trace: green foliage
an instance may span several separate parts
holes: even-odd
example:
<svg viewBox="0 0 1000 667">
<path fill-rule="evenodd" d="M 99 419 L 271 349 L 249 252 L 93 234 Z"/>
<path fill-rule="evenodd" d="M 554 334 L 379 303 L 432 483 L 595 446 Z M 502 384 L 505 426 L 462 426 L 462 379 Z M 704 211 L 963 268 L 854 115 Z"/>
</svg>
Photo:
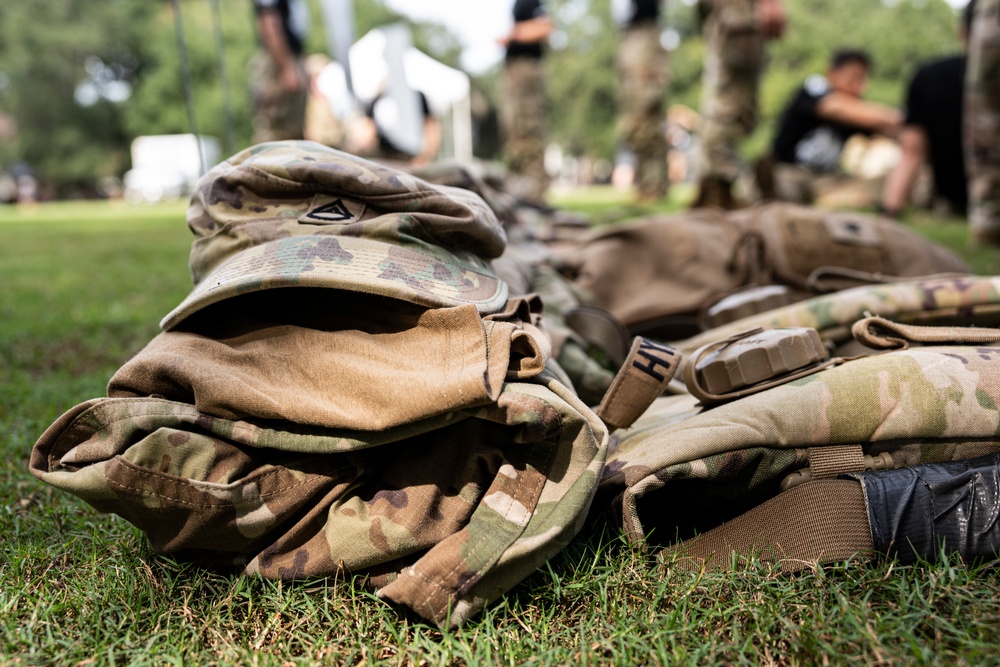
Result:
<svg viewBox="0 0 1000 667">
<path fill-rule="evenodd" d="M 104 175 L 121 176 L 129 166 L 130 143 L 138 135 L 190 132 L 172 2 L 164 0 L 108 0 L 84 3 L 79 0 L 37 0 L 0 3 L 0 73 L 10 82 L 0 90 L 0 111 L 12 115 L 18 126 L 18 140 L 14 146 L 0 146 L 0 170 L 15 160 L 25 160 L 58 196 L 93 194 L 95 182 Z M 226 107 L 229 103 L 235 135 L 233 152 L 249 145 L 251 138 L 248 63 L 258 44 L 251 0 L 219 0 L 228 101 L 219 67 L 212 0 L 182 0 L 180 4 L 198 131 L 224 141 L 227 136 Z M 92 106 L 82 106 L 73 98 L 76 87 L 88 78 L 86 62 L 95 57 L 118 70 L 123 80 L 133 85 L 132 95 L 124 102 L 99 101 Z M 439 60 L 454 65 L 460 57 L 460 43 L 441 24 L 413 24 L 415 45 Z M 405 19 L 378 0 L 358 0 L 355 9 L 357 37 L 380 25 Z M 309 0 L 312 23 L 305 52 L 327 52 L 320 0 Z"/>
<path fill-rule="evenodd" d="M 92 185 L 100 176 L 120 173 L 127 163 L 127 141 L 121 123 L 120 108 L 105 100 L 88 107 L 79 107 L 74 98 L 77 85 L 86 80 L 88 59 L 99 58 L 101 62 L 117 70 L 123 79 L 130 80 L 137 76 L 145 57 L 144 35 L 134 27 L 145 24 L 155 5 L 139 1 L 86 3 L 61 0 L 36 0 L 32 2 L 7 2 L 0 4 L 0 70 L 10 83 L 0 92 L 0 110 L 12 114 L 20 129 L 15 145 L 7 149 L 6 160 L 23 159 L 48 181 L 73 190 L 83 190 Z"/>
<path fill-rule="evenodd" d="M 920 61 L 958 51 L 955 13 L 944 0 L 899 0 L 891 4 L 877 0 L 784 0 L 789 19 L 786 37 L 768 46 L 768 64 L 762 80 L 760 96 L 761 121 L 758 130 L 743 149 L 749 157 L 765 151 L 779 116 L 789 99 L 809 74 L 825 71 L 829 56 L 840 47 L 866 48 L 875 60 L 868 98 L 893 105 L 901 104 L 906 84 Z M 550 125 L 552 137 L 571 153 L 611 159 L 617 142 L 614 126 L 616 117 L 614 56 L 618 38 L 609 14 L 607 1 L 600 0 L 554 0 L 548 4 L 566 43 L 563 48 L 550 51 L 548 68 L 551 105 Z M 696 109 L 700 106 L 702 64 L 705 46 L 698 29 L 696 6 L 687 3 L 668 2 L 663 27 L 675 31 L 683 40 L 670 54 L 671 82 L 666 97 L 667 104 L 684 104 Z"/>
<path fill-rule="evenodd" d="M 157 12 L 148 20 L 148 60 L 132 96 L 123 106 L 126 129 L 130 137 L 151 134 L 173 134 L 190 132 L 175 23 L 175 16 L 170 3 L 160 3 Z M 203 0 L 185 0 L 181 5 L 186 53 L 190 69 L 198 133 L 224 139 L 227 135 L 224 92 L 216 47 L 215 25 L 210 3 Z M 256 46 L 251 2 L 225 2 L 220 22 L 226 68 L 225 72 L 230 90 L 229 104 L 236 136 L 235 151 L 249 144 L 251 135 L 247 64 Z"/>
</svg>

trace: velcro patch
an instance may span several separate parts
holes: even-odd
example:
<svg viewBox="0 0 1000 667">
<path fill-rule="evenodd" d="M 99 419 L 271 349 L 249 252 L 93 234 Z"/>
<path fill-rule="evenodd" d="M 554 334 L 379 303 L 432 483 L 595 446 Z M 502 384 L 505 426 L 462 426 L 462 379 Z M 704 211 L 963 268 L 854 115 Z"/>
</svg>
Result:
<svg viewBox="0 0 1000 667">
<path fill-rule="evenodd" d="M 824 217 L 824 223 L 830 237 L 834 242 L 843 244 L 879 248 L 883 247 L 883 240 L 874 221 L 845 213 L 843 214 L 829 214 Z"/>
<path fill-rule="evenodd" d="M 339 197 L 322 194 L 316 194 L 313 199 L 308 210 L 298 218 L 298 222 L 304 224 L 322 225 L 337 224 L 346 224 L 360 220 L 367 206 L 363 203 Z"/>
</svg>

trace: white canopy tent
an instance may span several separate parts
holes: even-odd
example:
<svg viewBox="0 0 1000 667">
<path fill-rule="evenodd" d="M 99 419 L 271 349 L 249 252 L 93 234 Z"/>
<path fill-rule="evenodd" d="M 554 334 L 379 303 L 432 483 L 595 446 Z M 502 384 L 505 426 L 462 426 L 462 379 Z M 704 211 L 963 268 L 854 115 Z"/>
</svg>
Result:
<svg viewBox="0 0 1000 667">
<path fill-rule="evenodd" d="M 373 30 L 356 42 L 350 49 L 350 72 L 355 95 L 361 102 L 369 102 L 385 90 L 388 94 L 399 93 L 400 84 L 424 94 L 433 113 L 446 119 L 445 128 L 450 127 L 441 150 L 460 161 L 472 160 L 471 86 L 468 75 L 445 65 L 409 45 L 408 33 L 400 38 L 399 29 L 409 30 L 398 24 Z M 401 104 L 400 112 L 410 116 L 403 125 L 411 128 L 423 126 L 417 115 L 420 109 Z M 397 59 L 394 52 L 399 52 L 404 75 L 394 88 L 393 75 L 395 71 L 390 61 Z M 402 38 L 406 46 L 400 50 L 394 49 Z M 418 128 L 415 140 L 418 146 L 420 136 Z"/>
</svg>

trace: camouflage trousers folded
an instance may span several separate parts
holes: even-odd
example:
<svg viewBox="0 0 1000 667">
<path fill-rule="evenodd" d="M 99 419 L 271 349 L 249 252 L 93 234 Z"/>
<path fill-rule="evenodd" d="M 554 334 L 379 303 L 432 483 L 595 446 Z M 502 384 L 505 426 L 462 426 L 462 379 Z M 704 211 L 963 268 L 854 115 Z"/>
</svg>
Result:
<svg viewBox="0 0 1000 667">
<path fill-rule="evenodd" d="M 605 456 L 606 428 L 565 386 L 550 377 L 544 384 L 507 383 L 496 402 L 381 431 L 366 432 L 217 418 L 198 411 L 194 406 L 156 398 L 95 399 L 70 410 L 44 433 L 32 453 L 31 471 L 44 481 L 81 497 L 100 511 L 117 513 L 144 531 L 157 552 L 271 578 L 292 579 L 363 575 L 384 599 L 406 606 L 441 625 L 459 625 L 562 549 L 579 530 L 589 507 Z"/>
<path fill-rule="evenodd" d="M 482 318 L 473 305 L 429 309 L 373 296 L 303 291 L 276 295 L 266 292 L 216 304 L 210 321 L 191 319 L 180 328 L 162 333 L 112 378 L 108 398 L 89 401 L 67 412 L 36 443 L 30 469 L 42 480 L 79 496 L 101 511 L 117 513 L 144 531 L 157 552 L 271 578 L 292 579 L 363 575 L 381 596 L 443 625 L 458 625 L 560 551 L 582 526 L 604 461 L 607 429 L 564 383 L 525 299 L 512 299 L 504 310 Z M 323 307 L 323 295 L 336 297 L 336 311 Z M 271 314 L 256 322 L 246 311 Z"/>
</svg>

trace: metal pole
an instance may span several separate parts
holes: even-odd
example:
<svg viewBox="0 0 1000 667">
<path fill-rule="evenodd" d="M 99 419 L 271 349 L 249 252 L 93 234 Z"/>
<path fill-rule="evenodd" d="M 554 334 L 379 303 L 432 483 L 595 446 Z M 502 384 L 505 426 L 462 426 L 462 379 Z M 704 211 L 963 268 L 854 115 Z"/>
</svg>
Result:
<svg viewBox="0 0 1000 667">
<path fill-rule="evenodd" d="M 183 30 L 183 23 L 179 0 L 171 0 L 175 17 L 175 30 L 177 38 L 181 65 L 182 82 L 184 90 L 188 116 L 189 128 L 195 138 L 198 148 L 200 167 L 200 176 L 206 172 L 206 161 L 203 148 L 198 130 L 194 106 L 193 90 L 185 40 Z"/>
<path fill-rule="evenodd" d="M 219 0 L 210 0 L 212 8 L 219 76 L 220 83 L 223 99 L 223 106 L 226 134 L 225 146 L 227 155 L 231 155 L 235 150 L 235 127 L 231 105 L 231 97 L 226 65 L 224 40 Z"/>
</svg>

